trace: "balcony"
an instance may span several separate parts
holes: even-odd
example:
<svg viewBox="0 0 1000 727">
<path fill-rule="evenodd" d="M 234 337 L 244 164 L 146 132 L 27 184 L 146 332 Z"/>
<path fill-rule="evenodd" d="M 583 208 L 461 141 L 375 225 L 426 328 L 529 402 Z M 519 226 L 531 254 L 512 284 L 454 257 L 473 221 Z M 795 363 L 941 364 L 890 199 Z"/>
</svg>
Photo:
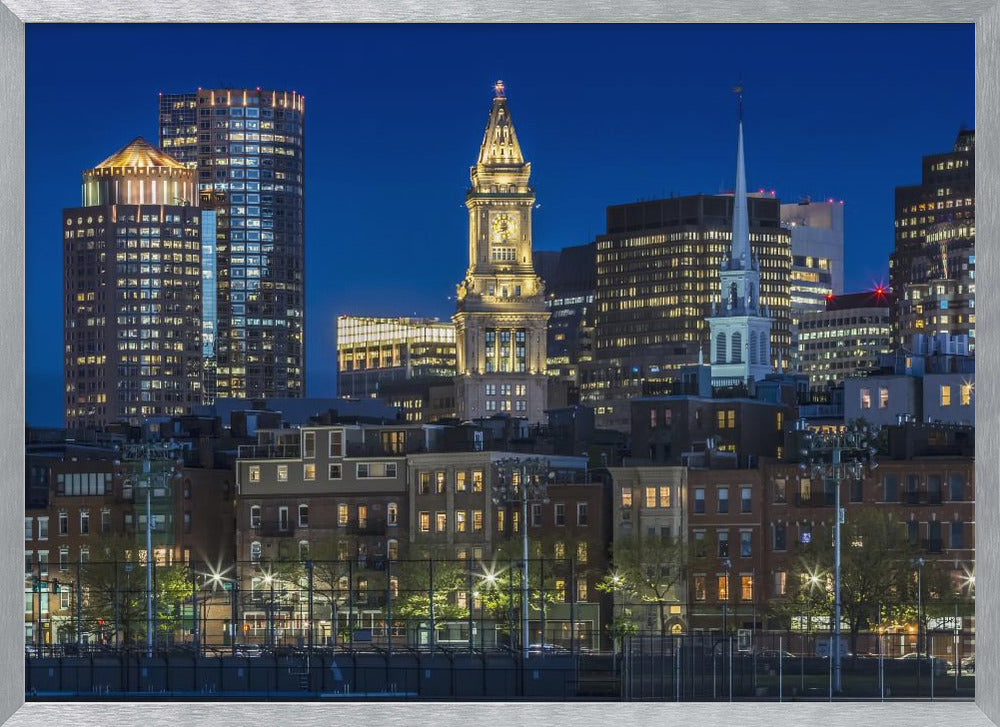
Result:
<svg viewBox="0 0 1000 727">
<path fill-rule="evenodd" d="M 288 443 L 261 445 L 240 445 L 238 449 L 238 459 L 292 459 L 299 458 L 301 450 L 299 442 Z"/>
</svg>

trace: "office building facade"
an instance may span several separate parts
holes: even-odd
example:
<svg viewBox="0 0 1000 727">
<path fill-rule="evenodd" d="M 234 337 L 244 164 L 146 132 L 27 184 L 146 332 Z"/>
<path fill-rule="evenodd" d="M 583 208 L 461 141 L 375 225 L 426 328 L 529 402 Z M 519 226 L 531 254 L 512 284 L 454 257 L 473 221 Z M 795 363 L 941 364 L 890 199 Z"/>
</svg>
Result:
<svg viewBox="0 0 1000 727">
<path fill-rule="evenodd" d="M 628 399 L 643 393 L 646 384 L 675 380 L 681 368 L 695 363 L 709 351 L 709 318 L 720 299 L 720 271 L 730 254 L 733 220 L 733 196 L 699 195 L 608 207 L 606 233 L 597 239 L 595 332 L 593 362 L 582 369 L 581 402 L 596 408 L 600 427 L 628 430 L 629 418 Z M 788 369 L 790 344 L 790 233 L 780 225 L 780 200 L 760 197 L 747 197 L 747 213 L 750 248 L 760 267 L 759 305 L 767 306 L 771 318 L 770 364 Z"/>
<path fill-rule="evenodd" d="M 897 187 L 895 194 L 895 247 L 890 259 L 890 279 L 893 291 L 899 296 L 894 316 L 899 315 L 906 299 L 906 286 L 948 277 L 944 269 L 952 244 L 963 248 L 970 239 L 969 228 L 974 227 L 975 211 L 975 131 L 962 129 L 958 134 L 953 149 L 949 152 L 923 156 L 921 184 Z M 963 234 L 942 234 L 940 225 L 953 222 L 959 229 L 966 228 Z M 902 341 L 897 332 L 897 341 Z"/>
<path fill-rule="evenodd" d="M 82 206 L 63 210 L 65 415 L 68 428 L 101 427 L 122 420 L 134 423 L 148 416 L 185 414 L 202 401 L 201 334 L 201 256 L 199 211 L 193 171 L 139 137 L 83 175 Z"/>
<path fill-rule="evenodd" d="M 341 315 L 337 321 L 338 394 L 347 397 L 377 397 L 384 385 L 416 378 L 435 377 L 453 377 L 455 373 L 455 326 L 450 322 L 442 322 L 436 318 L 378 318 Z"/>
<path fill-rule="evenodd" d="M 547 371 L 554 380 L 564 382 L 569 388 L 570 405 L 577 403 L 580 374 L 580 366 L 592 360 L 593 351 L 596 257 L 596 242 L 585 245 L 567 247 L 555 253 L 555 260 L 546 272 L 536 265 L 543 277 L 546 291 L 545 304 L 550 314 L 547 332 Z"/>
<path fill-rule="evenodd" d="M 894 294 L 879 288 L 871 292 L 831 296 L 826 302 L 825 311 L 805 313 L 799 324 L 797 351 L 800 372 L 808 377 L 812 389 L 828 389 L 839 385 L 847 378 L 863 376 L 879 368 L 879 357 L 892 351 L 891 311 L 895 298 Z"/>
<path fill-rule="evenodd" d="M 215 288 L 214 305 L 205 308 L 206 398 L 302 397 L 305 389 L 304 123 L 306 102 L 300 93 L 257 89 L 201 89 L 188 93 L 159 95 L 159 138 L 161 148 L 194 170 L 201 207 L 215 214 L 204 216 L 203 242 L 211 248 L 206 251 L 206 289 Z"/>
<path fill-rule="evenodd" d="M 457 306 L 453 319 L 456 329 L 457 356 L 456 407 L 459 418 L 472 419 L 504 411 L 534 422 L 542 422 L 547 404 L 548 378 L 546 371 L 546 325 L 550 314 L 545 309 L 544 286 L 533 267 L 531 217 L 535 199 L 534 189 L 529 186 L 530 164 L 525 161 L 513 125 L 503 84 L 498 80 L 488 123 L 476 165 L 471 168 L 471 186 L 465 199 L 469 214 L 469 266 L 464 281 L 457 286 Z"/>
</svg>

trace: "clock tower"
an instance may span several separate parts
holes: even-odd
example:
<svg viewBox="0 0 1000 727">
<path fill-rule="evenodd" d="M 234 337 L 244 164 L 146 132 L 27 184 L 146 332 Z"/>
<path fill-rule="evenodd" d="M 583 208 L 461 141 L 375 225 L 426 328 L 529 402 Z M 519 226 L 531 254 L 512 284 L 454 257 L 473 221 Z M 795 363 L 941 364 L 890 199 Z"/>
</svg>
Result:
<svg viewBox="0 0 1000 727">
<path fill-rule="evenodd" d="M 546 351 L 546 327 L 549 314 L 545 308 L 543 283 L 533 269 L 531 214 L 536 197 L 529 184 L 530 164 L 524 160 L 510 115 L 503 82 L 497 81 L 490 115 L 476 165 L 471 168 L 471 186 L 465 198 L 469 214 L 469 266 L 464 280 L 458 285 L 456 312 L 452 319 L 456 327 L 457 353 L 456 407 L 459 418 L 470 419 L 503 413 L 528 419 L 532 423 L 543 422 L 547 396 Z"/>
</svg>

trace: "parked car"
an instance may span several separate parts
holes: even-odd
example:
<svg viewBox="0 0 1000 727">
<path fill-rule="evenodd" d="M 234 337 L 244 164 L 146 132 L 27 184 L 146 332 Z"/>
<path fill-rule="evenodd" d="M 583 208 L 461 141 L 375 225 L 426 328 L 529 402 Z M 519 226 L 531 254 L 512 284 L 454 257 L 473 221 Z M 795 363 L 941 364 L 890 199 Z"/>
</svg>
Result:
<svg viewBox="0 0 1000 727">
<path fill-rule="evenodd" d="M 934 665 L 935 673 L 942 674 L 954 669 L 954 665 L 949 660 L 939 657 L 935 657 L 933 661 Z M 928 660 L 930 657 L 924 654 L 919 654 L 916 652 L 910 652 L 895 658 L 899 661 L 918 660 L 916 659 Z"/>
<path fill-rule="evenodd" d="M 543 644 L 538 643 L 534 644 L 529 644 L 528 649 L 529 654 L 533 655 L 546 654 L 562 654 L 569 653 L 569 650 L 561 646 L 553 644 Z"/>
<path fill-rule="evenodd" d="M 782 659 L 796 659 L 800 657 L 788 651 L 783 650 L 781 651 L 773 649 L 768 650 L 764 650 L 757 652 L 756 657 L 759 659 L 771 659 L 775 660 Z"/>
<path fill-rule="evenodd" d="M 257 657 L 265 655 L 265 649 L 259 644 L 237 644 L 235 647 L 235 653 L 237 656 L 248 657 Z"/>
</svg>

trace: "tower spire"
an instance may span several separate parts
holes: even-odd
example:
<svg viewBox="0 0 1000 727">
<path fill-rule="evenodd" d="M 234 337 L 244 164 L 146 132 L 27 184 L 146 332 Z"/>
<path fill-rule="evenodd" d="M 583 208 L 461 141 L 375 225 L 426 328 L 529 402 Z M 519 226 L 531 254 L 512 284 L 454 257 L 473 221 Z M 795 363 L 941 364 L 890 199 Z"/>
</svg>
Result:
<svg viewBox="0 0 1000 727">
<path fill-rule="evenodd" d="M 733 225 L 730 264 L 733 269 L 749 269 L 751 265 L 751 255 L 750 251 L 746 184 L 743 137 L 743 91 L 742 86 L 733 88 L 738 97 L 738 135 L 736 181 L 734 196 Z"/>
<path fill-rule="evenodd" d="M 494 97 L 490 115 L 485 132 L 478 159 L 479 165 L 520 165 L 525 163 L 515 131 L 507 102 L 505 86 L 503 80 L 497 80 L 494 86 Z"/>
</svg>

